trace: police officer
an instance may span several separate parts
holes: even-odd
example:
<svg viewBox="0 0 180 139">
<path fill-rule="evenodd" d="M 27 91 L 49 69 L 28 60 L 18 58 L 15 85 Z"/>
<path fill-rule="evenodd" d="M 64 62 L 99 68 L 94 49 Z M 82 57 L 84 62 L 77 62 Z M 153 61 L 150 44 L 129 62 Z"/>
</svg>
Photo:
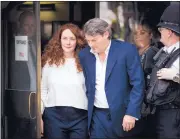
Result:
<svg viewBox="0 0 180 139">
<path fill-rule="evenodd" d="M 158 25 L 158 29 L 161 35 L 161 37 L 160 41 L 165 45 L 163 49 L 161 50 L 163 50 L 165 54 L 160 54 L 158 59 L 156 65 L 153 70 L 152 75 L 156 75 L 155 76 L 151 76 L 150 87 L 147 92 L 147 96 L 146 99 L 148 100 L 147 102 L 156 106 L 155 116 L 157 121 L 156 122 L 156 131 L 158 138 L 174 138 L 172 139 L 180 138 L 180 87 L 178 83 L 177 84 L 177 79 L 176 74 L 179 74 L 179 60 L 180 56 L 178 52 L 179 51 L 180 43 L 180 4 L 178 3 L 174 3 L 176 4 L 172 4 L 166 8 L 161 17 L 160 22 Z M 163 63 L 165 63 L 164 61 L 170 62 L 170 59 L 172 63 L 168 66 Z M 176 57 L 173 61 L 171 60 L 176 54 Z M 159 69 L 157 68 L 159 65 Z M 157 70 L 154 69 L 156 68 Z M 175 73 L 174 75 L 172 74 Z"/>
</svg>

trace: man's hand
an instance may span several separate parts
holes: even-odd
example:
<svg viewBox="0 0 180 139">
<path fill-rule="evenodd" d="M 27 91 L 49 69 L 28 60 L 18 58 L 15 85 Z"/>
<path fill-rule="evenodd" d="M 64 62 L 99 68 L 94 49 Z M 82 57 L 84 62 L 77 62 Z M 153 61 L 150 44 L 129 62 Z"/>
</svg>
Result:
<svg viewBox="0 0 180 139">
<path fill-rule="evenodd" d="M 168 68 L 163 68 L 157 72 L 158 79 L 164 79 L 169 80 L 173 80 L 173 77 L 177 74 L 177 70 L 176 69 Z"/>
<path fill-rule="evenodd" d="M 129 131 L 133 128 L 134 128 L 135 124 L 135 119 L 136 121 L 135 117 L 133 117 L 129 115 L 125 115 L 123 119 L 123 125 L 122 123 L 123 129 L 123 130 L 128 132 Z"/>
</svg>

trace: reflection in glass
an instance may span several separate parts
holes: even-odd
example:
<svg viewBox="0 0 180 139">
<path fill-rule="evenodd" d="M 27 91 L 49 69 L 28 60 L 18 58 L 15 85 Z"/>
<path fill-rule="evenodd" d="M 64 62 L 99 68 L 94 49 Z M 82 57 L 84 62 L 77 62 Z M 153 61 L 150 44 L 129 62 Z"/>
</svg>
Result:
<svg viewBox="0 0 180 139">
<path fill-rule="evenodd" d="M 27 90 L 36 91 L 36 42 L 35 38 L 36 32 L 35 17 L 33 12 L 29 11 L 23 11 L 19 16 L 17 23 L 17 26 L 16 33 L 10 33 L 15 35 L 11 37 L 10 41 L 9 50 L 10 54 L 9 59 L 9 77 L 8 88 L 13 89 L 23 90 Z M 25 53 L 23 48 L 21 46 L 22 51 L 16 49 L 19 49 L 18 45 L 15 41 L 16 36 L 27 36 L 27 41 L 26 39 L 27 47 L 27 53 Z M 22 61 L 15 59 L 15 55 L 17 55 L 20 57 L 26 56 L 27 58 L 27 60 Z M 20 37 L 18 38 L 22 38 L 24 37 Z M 23 46 L 26 47 L 26 45 Z M 24 39 L 20 40 L 21 41 Z"/>
</svg>

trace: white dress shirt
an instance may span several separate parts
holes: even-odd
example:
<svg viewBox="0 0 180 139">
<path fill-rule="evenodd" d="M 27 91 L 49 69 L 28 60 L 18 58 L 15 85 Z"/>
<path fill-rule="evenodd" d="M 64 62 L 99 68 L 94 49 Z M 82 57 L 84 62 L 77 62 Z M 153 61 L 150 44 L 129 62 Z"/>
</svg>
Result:
<svg viewBox="0 0 180 139">
<path fill-rule="evenodd" d="M 171 46 L 170 47 L 165 46 L 165 47 L 163 48 L 165 52 L 167 52 L 167 53 L 171 53 L 171 51 L 174 49 L 174 52 L 176 49 L 180 48 L 180 42 L 178 41 L 178 42 Z M 180 63 L 180 58 L 179 57 L 173 63 L 172 66 L 170 68 L 172 68 L 178 71 L 177 72 L 179 74 L 179 66 L 180 66 L 179 62 Z M 175 49 L 174 48 L 175 48 Z"/>
<path fill-rule="evenodd" d="M 57 66 L 55 65 L 49 66 L 51 65 L 47 64 L 43 67 L 42 72 L 41 91 L 41 110 L 42 114 L 45 107 L 64 106 L 69 106 L 81 109 L 83 109 L 87 110 L 87 100 L 85 84 L 85 80 L 83 74 L 83 72 L 78 72 L 76 66 L 75 59 L 73 58 L 68 58 L 67 60 L 66 58 L 64 65 Z"/>
<path fill-rule="evenodd" d="M 111 40 L 109 44 L 109 45 L 105 51 L 105 55 L 106 55 L 104 62 L 101 62 L 99 57 L 98 54 L 93 51 L 93 49 L 90 50 L 90 52 L 94 54 L 96 59 L 96 81 L 95 90 L 96 88 L 95 95 L 94 106 L 95 106 L 99 108 L 109 108 L 109 107 L 106 96 L 105 89 L 105 77 L 106 73 L 107 59 L 111 43 Z"/>
</svg>

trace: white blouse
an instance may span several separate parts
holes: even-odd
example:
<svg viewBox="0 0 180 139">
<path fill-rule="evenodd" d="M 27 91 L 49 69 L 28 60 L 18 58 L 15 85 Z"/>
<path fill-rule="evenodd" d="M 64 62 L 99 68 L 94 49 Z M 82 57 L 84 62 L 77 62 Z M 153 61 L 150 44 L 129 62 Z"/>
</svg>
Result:
<svg viewBox="0 0 180 139">
<path fill-rule="evenodd" d="M 50 66 L 51 65 L 47 64 L 43 67 L 42 72 L 41 91 L 41 113 L 43 113 L 45 107 L 64 106 L 71 106 L 76 108 L 83 109 L 87 110 L 87 100 L 85 84 L 85 80 L 83 74 L 83 72 L 78 72 L 74 58 L 66 58 L 65 61 L 64 65 L 61 65 L 57 67 L 55 64 Z"/>
</svg>

